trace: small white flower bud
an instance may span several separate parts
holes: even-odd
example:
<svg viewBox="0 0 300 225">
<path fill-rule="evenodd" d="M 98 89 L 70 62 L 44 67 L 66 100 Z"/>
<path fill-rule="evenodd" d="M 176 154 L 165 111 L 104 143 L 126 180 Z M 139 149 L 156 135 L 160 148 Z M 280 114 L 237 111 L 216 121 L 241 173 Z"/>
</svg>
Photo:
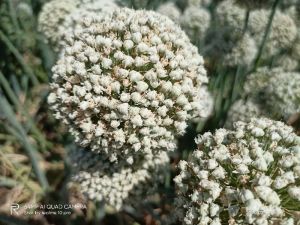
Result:
<svg viewBox="0 0 300 225">
<path fill-rule="evenodd" d="M 136 90 L 139 92 L 145 92 L 148 88 L 148 84 L 142 81 L 138 81 L 136 86 Z"/>
<path fill-rule="evenodd" d="M 124 44 L 124 48 L 127 50 L 129 50 L 133 48 L 134 44 L 131 40 L 125 40 L 123 46 Z"/>
</svg>

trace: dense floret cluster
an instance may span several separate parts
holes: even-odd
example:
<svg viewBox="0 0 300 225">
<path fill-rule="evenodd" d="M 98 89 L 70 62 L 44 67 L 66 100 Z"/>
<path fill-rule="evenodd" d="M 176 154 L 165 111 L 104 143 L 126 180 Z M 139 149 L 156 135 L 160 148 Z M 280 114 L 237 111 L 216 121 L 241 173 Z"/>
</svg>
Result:
<svg viewBox="0 0 300 225">
<path fill-rule="evenodd" d="M 224 126 L 227 128 L 232 128 L 234 123 L 238 121 L 249 122 L 251 121 L 251 118 L 255 117 L 259 117 L 265 115 L 265 111 L 264 113 L 263 108 L 255 99 L 249 99 L 243 100 L 245 99 L 240 99 L 235 102 L 228 111 L 227 118 L 226 122 Z"/>
<path fill-rule="evenodd" d="M 289 15 L 285 14 L 278 10 L 275 14 L 272 23 L 268 37 L 265 46 L 263 57 L 265 58 L 273 56 L 279 53 L 281 49 L 286 49 L 292 46 L 293 42 L 297 39 L 297 28 L 295 23 L 293 19 Z M 264 37 L 265 32 L 271 12 L 271 10 L 262 9 L 251 12 L 249 19 L 249 31 L 257 43 L 261 43 Z"/>
<path fill-rule="evenodd" d="M 155 190 L 155 186 L 160 182 L 165 169 L 169 162 L 169 156 L 164 152 L 160 152 L 156 155 L 148 154 L 138 158 L 137 162 L 133 165 L 129 165 L 124 162 L 120 162 L 119 164 L 112 164 L 102 155 L 92 152 L 83 151 L 82 149 L 72 150 L 70 155 L 74 170 L 72 181 L 79 184 L 82 192 L 88 196 L 88 198 L 96 201 L 105 202 L 107 207 L 110 207 L 114 210 L 119 210 L 126 205 L 136 205 L 136 202 L 140 202 Z M 152 187 L 148 187 L 150 183 Z"/>
<path fill-rule="evenodd" d="M 249 75 L 244 86 L 244 98 L 250 98 L 250 100 L 239 100 L 234 104 L 233 104 L 228 112 L 226 127 L 232 126 L 232 123 L 236 121 L 248 121 L 253 116 L 262 116 L 274 119 L 284 119 L 285 122 L 292 116 L 300 112 L 300 93 L 299 89 L 300 85 L 300 74 L 297 72 L 287 72 L 282 69 L 284 68 L 275 68 L 271 69 L 264 67 L 257 70 L 257 71 Z"/>
<path fill-rule="evenodd" d="M 157 12 L 168 17 L 173 21 L 177 23 L 179 23 L 179 20 L 181 16 L 181 13 L 177 6 L 172 2 L 166 2 L 158 7 Z"/>
<path fill-rule="evenodd" d="M 74 10 L 76 9 L 76 5 L 75 1 L 71 0 L 53 0 L 43 5 L 43 8 L 39 16 L 38 21 L 38 30 L 43 33 L 52 45 L 54 45 L 60 40 L 60 36 L 58 31 L 59 29 L 59 25 L 65 18 L 68 15 Z"/>
<path fill-rule="evenodd" d="M 268 84 L 264 90 L 262 91 L 263 97 L 266 101 L 266 106 L 274 117 L 284 118 L 286 120 L 291 116 L 296 113 L 300 113 L 300 73 L 294 72 L 287 72 L 278 74 L 273 77 L 269 80 Z"/>
<path fill-rule="evenodd" d="M 182 17 L 180 19 L 180 24 L 187 34 L 192 40 L 197 41 L 201 40 L 205 37 L 207 30 L 209 27 L 211 19 L 211 17 L 209 13 L 205 8 L 200 7 L 188 6 L 183 13 Z"/>
<path fill-rule="evenodd" d="M 122 9 L 103 17 L 86 17 L 82 25 L 84 29 L 78 29 L 66 44 L 64 54 L 53 68 L 53 81 L 48 101 L 52 108 L 56 113 L 56 118 L 63 120 L 69 127 L 75 137 L 75 141 L 82 146 L 89 146 L 92 151 L 109 154 L 111 161 L 115 161 L 120 157 L 132 161 L 133 154 L 141 154 L 162 149 L 169 151 L 175 148 L 175 135 L 183 134 L 187 125 L 187 120 L 196 117 L 202 117 L 205 112 L 206 102 L 201 103 L 201 90 L 206 84 L 208 80 L 203 65 L 203 58 L 197 53 L 197 48 L 191 45 L 186 35 L 169 19 L 154 12 L 136 11 L 128 9 Z"/>
<path fill-rule="evenodd" d="M 254 1 L 242 1 L 254 7 L 244 7 L 235 0 L 225 0 L 217 3 L 212 15 L 214 16 L 211 24 L 204 34 L 205 46 L 207 50 L 206 56 L 207 60 L 221 64 L 230 68 L 245 67 L 249 67 L 256 63 L 260 59 L 265 62 L 276 61 L 279 63 L 284 63 L 285 68 L 290 65 L 296 68 L 296 60 L 286 60 L 283 62 L 275 57 L 282 54 L 293 57 L 291 48 L 294 44 L 297 38 L 298 34 L 296 25 L 298 16 L 296 10 L 289 9 L 292 13 L 287 13 L 288 9 L 277 9 L 272 18 L 270 28 L 269 24 L 272 12 L 271 7 L 255 7 Z M 203 37 L 198 37 L 194 35 L 189 37 L 196 43 L 203 40 Z M 267 36 L 264 34 L 269 30 Z M 261 52 L 257 49 L 263 49 Z"/>
<path fill-rule="evenodd" d="M 64 35 L 70 35 L 76 27 L 74 26 L 79 26 L 80 22 L 78 22 L 87 15 L 93 14 L 95 12 L 98 16 L 104 14 L 117 8 L 117 4 L 112 0 L 107 1 L 105 0 L 51 0 L 43 6 L 42 10 L 39 16 L 38 23 L 38 28 L 40 32 L 42 32 L 54 48 L 55 51 L 60 51 L 61 43 L 64 39 Z"/>
<path fill-rule="evenodd" d="M 223 60 L 223 64 L 229 66 L 233 67 L 234 66 L 242 66 L 251 65 L 251 64 L 254 60 L 257 54 L 257 47 L 254 39 L 249 36 L 250 35 L 244 34 L 246 35 L 241 35 L 236 38 L 235 41 L 233 38 L 231 43 L 224 43 L 223 47 L 224 46 L 228 46 L 230 50 L 225 54 Z"/>
<path fill-rule="evenodd" d="M 196 140 L 198 147 L 193 153 L 188 161 L 181 161 L 179 165 L 180 173 L 174 180 L 177 186 L 178 196 L 177 200 L 179 217 L 186 225 L 199 224 L 254 224 L 259 225 L 266 224 L 296 224 L 300 221 L 296 214 L 300 209 L 300 184 L 300 138 L 294 133 L 292 128 L 282 123 L 266 119 L 252 119 L 249 123 L 237 122 L 232 131 L 220 129 L 213 134 L 209 132 L 199 136 Z"/>
<path fill-rule="evenodd" d="M 216 19 L 218 27 L 225 29 L 227 31 L 231 32 L 235 30 L 242 30 L 245 24 L 246 10 L 240 7 L 236 4 L 235 0 L 224 0 L 226 1 L 221 1 L 217 6 L 215 12 L 216 10 Z"/>
</svg>

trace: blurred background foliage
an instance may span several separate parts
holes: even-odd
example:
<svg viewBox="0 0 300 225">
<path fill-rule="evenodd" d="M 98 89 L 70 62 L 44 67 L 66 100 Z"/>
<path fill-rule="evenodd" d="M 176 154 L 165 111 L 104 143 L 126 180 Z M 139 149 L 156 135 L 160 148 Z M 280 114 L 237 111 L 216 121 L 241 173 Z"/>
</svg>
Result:
<svg viewBox="0 0 300 225">
<path fill-rule="evenodd" d="M 179 159 L 185 159 L 190 151 L 195 148 L 193 140 L 198 133 L 213 130 L 224 125 L 227 111 L 234 101 L 240 97 L 243 84 L 247 75 L 262 63 L 272 66 L 271 62 L 263 62 L 260 57 L 264 47 L 262 42 L 255 63 L 250 67 L 241 66 L 235 67 L 222 67 L 217 62 L 209 61 L 205 63 L 210 77 L 210 88 L 215 100 L 214 115 L 207 121 L 190 124 L 186 133 L 179 141 L 179 151 L 173 154 L 171 170 L 167 172 L 165 184 L 161 186 L 157 195 L 153 196 L 147 205 L 135 210 L 129 208 L 117 214 L 110 213 L 104 210 L 102 205 L 86 201 L 76 188 L 70 189 L 67 184 L 70 174 L 70 168 L 66 151 L 73 147 L 72 140 L 63 125 L 54 119 L 49 112 L 46 100 L 51 72 L 51 67 L 55 60 L 55 55 L 49 46 L 43 41 L 43 37 L 37 31 L 37 16 L 46 0 L 0 0 L 0 7 L 0 162 L 0 224 L 39 224 L 46 225 L 55 224 L 59 225 L 68 224 L 109 224 L 113 225 L 164 224 L 164 215 L 169 212 L 174 196 L 173 183 L 172 179 L 176 171 L 176 165 Z M 12 203 L 29 204 L 40 204 L 79 203 L 87 204 L 87 209 L 81 210 L 73 210 L 71 216 L 56 215 L 10 216 L 10 207 Z M 140 8 L 155 9 L 165 1 L 159 0 L 123 0 L 122 4 L 134 8 Z M 180 0 L 176 2 L 180 9 L 186 8 L 186 1 Z M 194 42 L 199 48 L 201 53 L 205 54 L 205 49 L 203 43 Z M 207 8 L 213 13 L 214 5 L 219 1 L 215 1 Z M 276 0 L 272 11 L 276 10 L 276 4 L 281 1 Z M 265 40 L 267 37 L 268 28 L 267 26 Z M 212 29 L 212 33 L 217 31 Z"/>
</svg>

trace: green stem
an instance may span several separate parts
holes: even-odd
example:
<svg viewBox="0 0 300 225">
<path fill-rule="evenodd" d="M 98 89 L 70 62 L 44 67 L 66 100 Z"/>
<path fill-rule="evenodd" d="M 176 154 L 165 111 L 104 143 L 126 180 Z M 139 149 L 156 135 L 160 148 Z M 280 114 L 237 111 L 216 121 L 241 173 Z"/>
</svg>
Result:
<svg viewBox="0 0 300 225">
<path fill-rule="evenodd" d="M 20 42 L 19 35 L 21 35 L 21 29 L 19 25 L 15 9 L 14 10 L 13 1 L 11 0 L 7 0 L 8 8 L 9 6 L 9 11 L 12 23 L 16 30 L 16 35 L 18 39 L 18 45 Z"/>
<path fill-rule="evenodd" d="M 241 70 L 241 65 L 238 65 L 235 75 L 235 79 L 234 80 L 232 93 L 231 98 L 231 103 L 235 101 L 239 95 L 238 90 L 239 90 L 237 86 L 241 84 L 240 83 L 239 80 L 240 82 Z"/>
<path fill-rule="evenodd" d="M 275 0 L 274 5 L 273 3 L 271 14 L 269 18 L 267 26 L 264 34 L 263 39 L 259 48 L 259 50 L 255 60 L 255 70 L 258 67 L 259 61 L 263 52 L 264 48 L 270 32 L 273 20 L 274 17 L 276 12 L 276 8 L 277 8 L 281 0 Z"/>
<path fill-rule="evenodd" d="M 12 53 L 16 58 L 22 67 L 25 72 L 30 78 L 31 79 L 33 84 L 35 85 L 39 84 L 39 82 L 34 74 L 34 73 L 31 68 L 27 65 L 23 58 L 21 54 L 15 47 L 13 44 L 5 34 L 0 30 L 0 40 L 2 40 L 7 47 Z"/>
<path fill-rule="evenodd" d="M 245 34 L 248 28 L 250 13 L 250 9 L 247 9 L 245 19 L 243 31 L 243 36 Z"/>
</svg>

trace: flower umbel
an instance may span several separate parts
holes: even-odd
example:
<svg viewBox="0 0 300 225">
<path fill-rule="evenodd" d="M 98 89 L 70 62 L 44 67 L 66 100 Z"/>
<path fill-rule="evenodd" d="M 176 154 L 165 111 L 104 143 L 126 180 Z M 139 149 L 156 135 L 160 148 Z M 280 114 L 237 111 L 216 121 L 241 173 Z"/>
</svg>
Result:
<svg viewBox="0 0 300 225">
<path fill-rule="evenodd" d="M 150 11 L 136 11 L 129 9 L 119 9 L 105 16 L 86 16 L 80 29 L 75 30 L 73 35 L 67 40 L 62 56 L 53 68 L 53 80 L 48 101 L 55 112 L 56 117 L 68 125 L 70 130 L 75 137 L 75 141 L 82 146 L 88 146 L 93 151 L 104 153 L 110 156 L 111 161 L 115 161 L 119 158 L 125 159 L 130 158 L 135 154 L 142 154 L 159 150 L 172 151 L 175 147 L 175 136 L 184 134 L 188 119 L 207 116 L 206 111 L 201 103 L 204 88 L 208 80 L 203 64 L 203 58 L 199 55 L 196 47 L 192 45 L 183 31 L 167 17 Z"/>
<path fill-rule="evenodd" d="M 179 215 L 184 224 L 254 224 L 258 225 L 265 224 L 293 224 L 300 220 L 293 214 L 300 210 L 299 192 L 300 144 L 300 140 L 291 127 L 287 126 L 280 122 L 264 119 L 253 118 L 249 123 L 237 122 L 232 131 L 220 129 L 213 133 L 206 133 L 200 136 L 195 140 L 198 147 L 193 153 L 188 161 L 181 161 L 179 165 L 180 173 L 174 180 L 177 187 L 178 196 L 177 201 Z"/>
</svg>

